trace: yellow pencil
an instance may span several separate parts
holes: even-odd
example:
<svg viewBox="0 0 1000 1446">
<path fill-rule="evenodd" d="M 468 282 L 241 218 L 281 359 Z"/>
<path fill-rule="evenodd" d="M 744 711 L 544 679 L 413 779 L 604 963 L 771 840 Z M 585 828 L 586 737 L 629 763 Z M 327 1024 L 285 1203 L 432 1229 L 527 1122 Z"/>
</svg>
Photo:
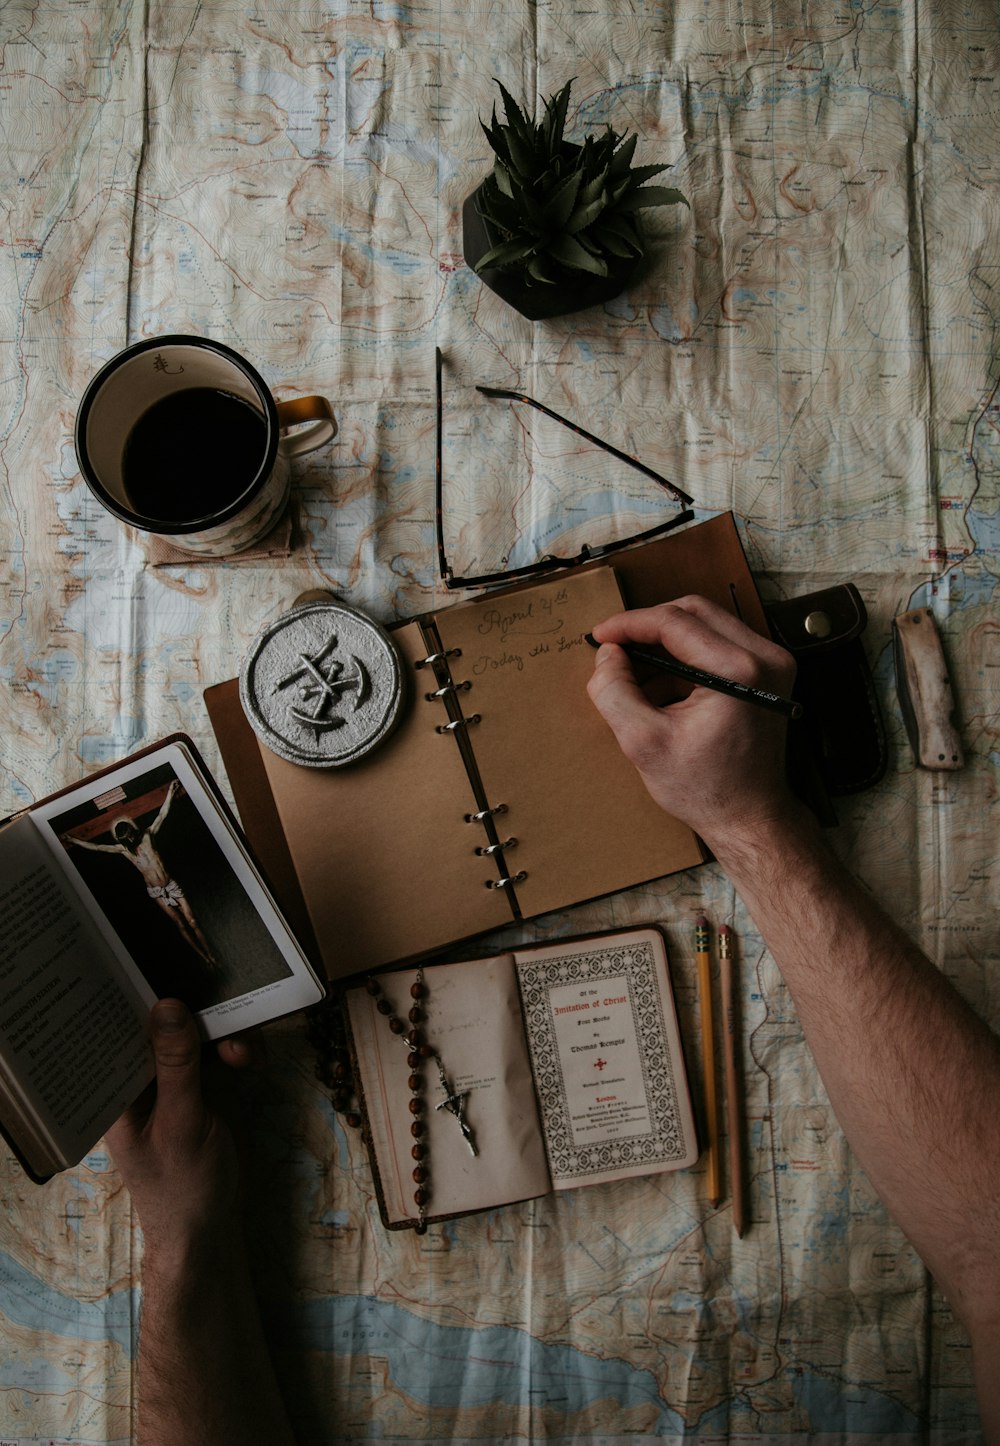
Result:
<svg viewBox="0 0 1000 1446">
<path fill-rule="evenodd" d="M 703 915 L 696 920 L 695 943 L 699 977 L 699 999 L 702 1037 L 702 1053 L 705 1099 L 705 1112 L 707 1139 L 707 1186 L 709 1202 L 715 1208 L 720 1202 L 718 1101 L 716 1090 L 713 1015 L 708 921 Z"/>
<path fill-rule="evenodd" d="M 720 979 L 724 1029 L 724 1067 L 727 1103 L 728 1153 L 733 1225 L 738 1237 L 743 1237 L 745 1226 L 745 1187 L 742 1133 L 743 1107 L 740 1073 L 737 1052 L 739 1035 L 733 984 L 733 966 L 732 932 L 728 925 L 723 925 L 719 932 Z"/>
</svg>

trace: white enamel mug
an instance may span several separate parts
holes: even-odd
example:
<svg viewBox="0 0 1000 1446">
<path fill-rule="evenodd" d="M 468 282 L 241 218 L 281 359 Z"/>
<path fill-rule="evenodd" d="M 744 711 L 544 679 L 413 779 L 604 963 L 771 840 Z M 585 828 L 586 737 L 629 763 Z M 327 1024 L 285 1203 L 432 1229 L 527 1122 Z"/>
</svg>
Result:
<svg viewBox="0 0 1000 1446">
<path fill-rule="evenodd" d="M 276 402 L 260 375 L 246 359 L 220 342 L 194 336 L 168 335 L 138 342 L 114 356 L 90 381 L 78 409 L 75 432 L 76 453 L 84 480 L 103 506 L 129 526 L 156 535 L 175 547 L 199 556 L 222 557 L 244 550 L 260 540 L 279 520 L 290 491 L 290 459 L 315 450 L 336 436 L 337 426 L 330 403 L 324 397 L 308 396 Z"/>
</svg>

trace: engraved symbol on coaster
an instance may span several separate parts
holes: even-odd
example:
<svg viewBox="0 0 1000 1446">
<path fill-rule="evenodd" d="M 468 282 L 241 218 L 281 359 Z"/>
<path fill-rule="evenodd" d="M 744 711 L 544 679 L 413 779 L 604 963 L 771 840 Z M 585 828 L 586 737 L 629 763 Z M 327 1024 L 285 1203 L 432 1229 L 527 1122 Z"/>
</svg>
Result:
<svg viewBox="0 0 1000 1446">
<path fill-rule="evenodd" d="M 344 726 L 346 719 L 333 712 L 340 701 L 341 694 L 354 690 L 354 712 L 369 698 L 371 691 L 369 675 L 361 659 L 353 655 L 347 664 L 331 656 L 339 646 L 339 635 L 331 633 L 328 639 L 313 656 L 301 654 L 301 664 L 275 684 L 275 692 L 294 687 L 302 706 L 289 703 L 288 712 L 290 719 L 313 732 L 317 742 L 323 732 Z"/>
<path fill-rule="evenodd" d="M 352 763 L 376 747 L 394 728 L 402 705 L 402 673 L 394 644 L 382 628 L 361 612 L 333 601 L 299 605 L 264 630 L 252 647 L 240 674 L 240 697 L 246 715 L 261 740 L 284 760 L 318 768 Z"/>
</svg>

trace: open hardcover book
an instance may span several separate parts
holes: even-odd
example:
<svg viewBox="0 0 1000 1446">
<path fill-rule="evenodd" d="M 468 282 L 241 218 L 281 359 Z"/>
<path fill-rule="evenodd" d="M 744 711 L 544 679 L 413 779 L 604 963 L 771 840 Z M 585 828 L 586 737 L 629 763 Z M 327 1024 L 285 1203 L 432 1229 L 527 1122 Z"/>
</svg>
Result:
<svg viewBox="0 0 1000 1446">
<path fill-rule="evenodd" d="M 278 911 L 189 740 L 176 736 L 43 801 L 0 825 L 0 1125 L 32 1178 L 41 1179 L 78 1162 L 154 1076 L 146 1026 L 149 1010 L 158 997 L 181 997 L 197 1015 L 205 1039 L 214 1039 L 313 1004 L 324 989 Z"/>
<path fill-rule="evenodd" d="M 663 937 L 653 928 L 518 949 L 489 959 L 425 966 L 422 1034 L 438 1056 L 422 1065 L 429 1221 L 496 1207 L 560 1190 L 683 1168 L 698 1159 L 696 1135 Z M 389 1229 L 416 1225 L 409 1050 L 377 1007 L 381 999 L 405 1019 L 414 975 L 406 971 L 378 975 L 379 996 L 358 985 L 345 993 L 359 1091 L 383 1221 Z"/>
</svg>

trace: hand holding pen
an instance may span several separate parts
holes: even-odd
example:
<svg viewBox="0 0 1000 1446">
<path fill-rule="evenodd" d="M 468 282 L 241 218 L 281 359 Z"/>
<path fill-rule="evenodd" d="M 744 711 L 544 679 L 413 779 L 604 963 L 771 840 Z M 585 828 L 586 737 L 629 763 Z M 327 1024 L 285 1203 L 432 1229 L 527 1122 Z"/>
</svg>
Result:
<svg viewBox="0 0 1000 1446">
<path fill-rule="evenodd" d="M 756 824 L 775 809 L 796 809 L 785 780 L 784 755 L 787 714 L 712 686 L 696 685 L 687 697 L 662 707 L 649 699 L 625 649 L 659 647 L 680 664 L 744 688 L 790 700 L 796 665 L 788 653 L 717 605 L 693 595 L 668 604 L 621 613 L 593 627 L 598 648 L 594 673 L 588 686 L 591 699 L 613 731 L 625 755 L 636 765 L 652 797 L 668 812 L 688 824 L 712 847 L 714 838 L 744 837 L 751 848 Z"/>
<path fill-rule="evenodd" d="M 700 686 L 778 713 L 791 719 L 796 719 L 802 715 L 802 706 L 795 699 L 712 673 L 705 670 L 624 642 L 621 647 L 630 659 L 656 671 L 660 671 L 696 686 Z M 592 633 L 588 633 L 585 640 L 597 649 L 601 645 Z"/>
</svg>

